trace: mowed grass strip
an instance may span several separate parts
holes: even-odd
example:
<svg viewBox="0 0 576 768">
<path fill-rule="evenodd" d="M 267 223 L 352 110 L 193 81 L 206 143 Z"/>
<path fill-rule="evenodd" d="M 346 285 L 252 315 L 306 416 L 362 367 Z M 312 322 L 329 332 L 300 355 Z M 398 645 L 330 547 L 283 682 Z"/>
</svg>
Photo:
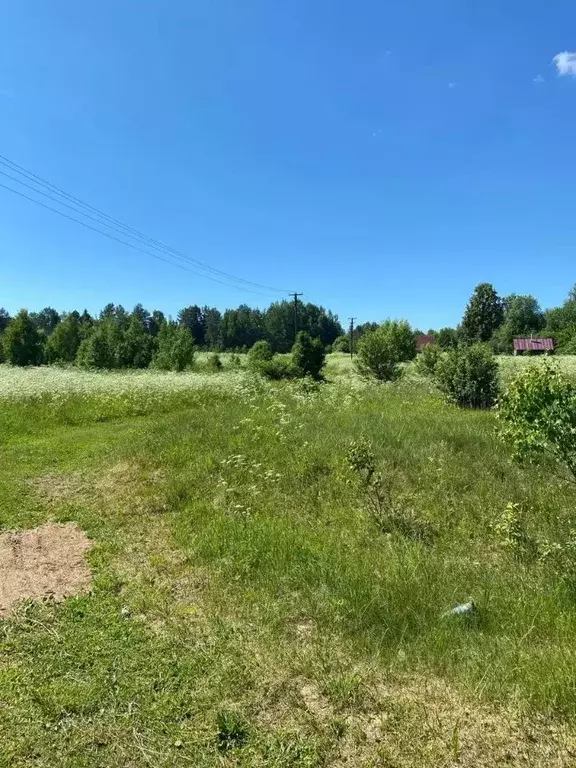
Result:
<svg viewBox="0 0 576 768">
<path fill-rule="evenodd" d="M 543 561 L 519 558 L 503 541 L 497 527 L 509 502 L 522 505 L 529 534 L 550 542 L 564 542 L 570 531 L 575 492 L 541 469 L 518 469 L 495 438 L 493 414 L 461 411 L 443 404 L 425 383 L 411 378 L 397 386 L 363 386 L 341 371 L 325 386 L 268 385 L 232 371 L 216 375 L 217 386 L 191 387 L 160 399 L 142 389 L 106 399 L 100 392 L 7 401 L 0 414 L 3 460 L 0 466 L 1 529 L 25 529 L 50 521 L 75 521 L 92 538 L 93 593 L 56 604 L 23 603 L 0 627 L 0 765 L 306 766 L 375 765 L 571 765 L 576 760 L 570 720 L 574 713 L 576 607 L 570 583 Z M 369 439 L 398 511 L 434 532 L 428 541 L 410 536 L 410 529 L 382 531 L 346 458 L 351 440 Z M 447 609 L 472 598 L 479 614 L 473 622 L 442 619 Z"/>
</svg>

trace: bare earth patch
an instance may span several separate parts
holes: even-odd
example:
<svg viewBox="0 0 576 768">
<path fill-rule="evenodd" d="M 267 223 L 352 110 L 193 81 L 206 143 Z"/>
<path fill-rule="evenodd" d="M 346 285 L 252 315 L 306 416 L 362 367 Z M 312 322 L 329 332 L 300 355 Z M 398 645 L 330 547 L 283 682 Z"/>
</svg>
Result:
<svg viewBox="0 0 576 768">
<path fill-rule="evenodd" d="M 45 524 L 35 529 L 16 532 L 8 532 L 0 534 L 0 617 L 7 615 L 12 606 L 26 598 L 40 599 L 50 597 L 56 600 L 86 592 L 91 582 L 91 574 L 85 556 L 91 545 L 85 533 L 74 522 L 64 524 Z"/>
</svg>

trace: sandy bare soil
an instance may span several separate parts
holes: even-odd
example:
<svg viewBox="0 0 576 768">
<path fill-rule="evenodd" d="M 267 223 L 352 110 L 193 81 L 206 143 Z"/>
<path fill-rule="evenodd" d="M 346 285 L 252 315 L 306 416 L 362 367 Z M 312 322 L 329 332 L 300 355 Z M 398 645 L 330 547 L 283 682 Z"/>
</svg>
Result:
<svg viewBox="0 0 576 768">
<path fill-rule="evenodd" d="M 39 599 L 49 597 L 59 601 L 65 597 L 86 592 L 91 582 L 91 575 L 86 558 L 86 553 L 90 548 L 90 542 L 85 533 L 74 523 L 65 524 L 45 524 L 35 529 L 15 532 L 7 532 L 0 534 L 0 616 L 6 615 L 15 604 L 24 599 L 29 598 Z"/>
</svg>

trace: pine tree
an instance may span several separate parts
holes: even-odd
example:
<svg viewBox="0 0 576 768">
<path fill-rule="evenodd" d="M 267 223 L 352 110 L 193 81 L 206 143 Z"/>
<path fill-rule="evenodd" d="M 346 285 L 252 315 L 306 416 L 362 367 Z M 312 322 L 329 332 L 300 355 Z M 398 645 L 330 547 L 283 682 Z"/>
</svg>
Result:
<svg viewBox="0 0 576 768">
<path fill-rule="evenodd" d="M 476 287 L 467 305 L 460 329 L 462 341 L 467 344 L 478 342 L 488 342 L 494 333 L 503 322 L 504 316 L 502 301 L 492 285 L 487 283 L 482 283 Z"/>
</svg>

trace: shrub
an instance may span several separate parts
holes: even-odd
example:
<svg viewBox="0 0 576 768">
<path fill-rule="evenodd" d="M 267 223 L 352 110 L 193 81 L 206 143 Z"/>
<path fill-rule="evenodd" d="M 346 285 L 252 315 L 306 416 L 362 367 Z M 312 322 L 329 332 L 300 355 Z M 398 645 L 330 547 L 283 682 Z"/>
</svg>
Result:
<svg viewBox="0 0 576 768">
<path fill-rule="evenodd" d="M 254 370 L 259 368 L 260 365 L 273 359 L 273 353 L 270 343 L 264 340 L 260 340 L 255 343 L 248 353 L 248 359 L 249 367 Z"/>
<path fill-rule="evenodd" d="M 257 370 L 258 373 L 266 378 L 273 380 L 277 380 L 294 378 L 295 374 L 293 367 L 290 360 L 275 354 L 273 358 L 267 361 L 263 361 L 258 365 Z"/>
<path fill-rule="evenodd" d="M 318 338 L 312 338 L 307 332 L 299 332 L 296 338 L 296 341 L 292 349 L 292 364 L 294 375 L 300 377 L 309 376 L 314 379 L 319 380 L 323 378 L 322 373 L 325 361 L 325 349 L 322 341 Z"/>
<path fill-rule="evenodd" d="M 332 345 L 332 352 L 350 353 L 350 340 L 348 336 L 340 336 L 335 339 Z"/>
<path fill-rule="evenodd" d="M 462 407 L 479 408 L 490 408 L 495 404 L 498 393 L 498 363 L 488 347 L 483 344 L 475 344 L 468 347 L 461 347 L 457 349 L 448 351 L 445 356 L 440 359 L 436 365 L 435 380 L 439 388 L 449 400 Z"/>
<path fill-rule="evenodd" d="M 356 361 L 357 368 L 361 375 L 375 378 L 381 381 L 394 381 L 401 375 L 402 371 L 399 364 L 414 358 L 416 354 L 416 346 L 413 332 L 409 325 L 406 321 L 392 321 L 388 320 L 375 330 L 365 333 L 361 338 L 358 345 L 358 355 Z"/>
<path fill-rule="evenodd" d="M 206 367 L 208 371 L 214 372 L 218 372 L 222 370 L 223 366 L 220 356 L 216 353 L 212 353 L 208 358 L 206 362 Z"/>
<path fill-rule="evenodd" d="M 422 350 L 416 361 L 416 368 L 419 373 L 429 376 L 434 376 L 437 365 L 441 357 L 442 352 L 439 346 L 435 344 L 427 344 Z"/>
<path fill-rule="evenodd" d="M 376 457 L 371 442 L 364 437 L 351 442 L 347 454 L 347 462 L 349 467 L 357 476 L 366 498 L 371 515 L 377 524 L 381 532 L 386 534 L 397 533 L 407 538 L 425 543 L 431 543 L 435 535 L 432 525 L 415 514 L 414 510 L 405 504 L 397 488 L 402 485 L 395 464 L 391 464 L 382 471 L 377 471 Z"/>
<path fill-rule="evenodd" d="M 448 327 L 440 329 L 437 335 L 436 341 L 439 347 L 444 350 L 455 348 L 458 346 L 458 331 L 453 328 Z"/>
<path fill-rule="evenodd" d="M 234 353 L 229 356 L 229 364 L 230 368 L 237 370 L 242 368 L 242 361 L 240 355 Z"/>
<path fill-rule="evenodd" d="M 500 422 L 500 435 L 513 446 L 514 457 L 518 460 L 534 460 L 540 457 L 548 457 L 564 472 L 568 472 L 576 482 L 576 386 L 549 362 L 528 369 L 511 382 L 498 404 L 498 415 Z"/>
<path fill-rule="evenodd" d="M 194 361 L 194 342 L 191 332 L 185 327 L 178 327 L 174 325 L 166 323 L 161 327 L 157 337 L 158 343 L 157 350 L 152 363 L 153 367 L 163 370 L 167 370 L 182 371 L 192 366 Z"/>
<path fill-rule="evenodd" d="M 94 368 L 103 369 L 110 369 L 114 367 L 113 356 L 110 349 L 107 335 L 104 328 L 100 326 L 95 329 L 91 334 L 80 343 L 76 358 L 76 364 L 80 367 L 88 369 Z"/>
<path fill-rule="evenodd" d="M 526 531 L 526 514 L 521 504 L 510 502 L 506 507 L 499 521 L 494 527 L 494 531 L 502 546 L 513 554 L 518 560 L 534 560 L 540 555 L 538 541 Z"/>
</svg>

